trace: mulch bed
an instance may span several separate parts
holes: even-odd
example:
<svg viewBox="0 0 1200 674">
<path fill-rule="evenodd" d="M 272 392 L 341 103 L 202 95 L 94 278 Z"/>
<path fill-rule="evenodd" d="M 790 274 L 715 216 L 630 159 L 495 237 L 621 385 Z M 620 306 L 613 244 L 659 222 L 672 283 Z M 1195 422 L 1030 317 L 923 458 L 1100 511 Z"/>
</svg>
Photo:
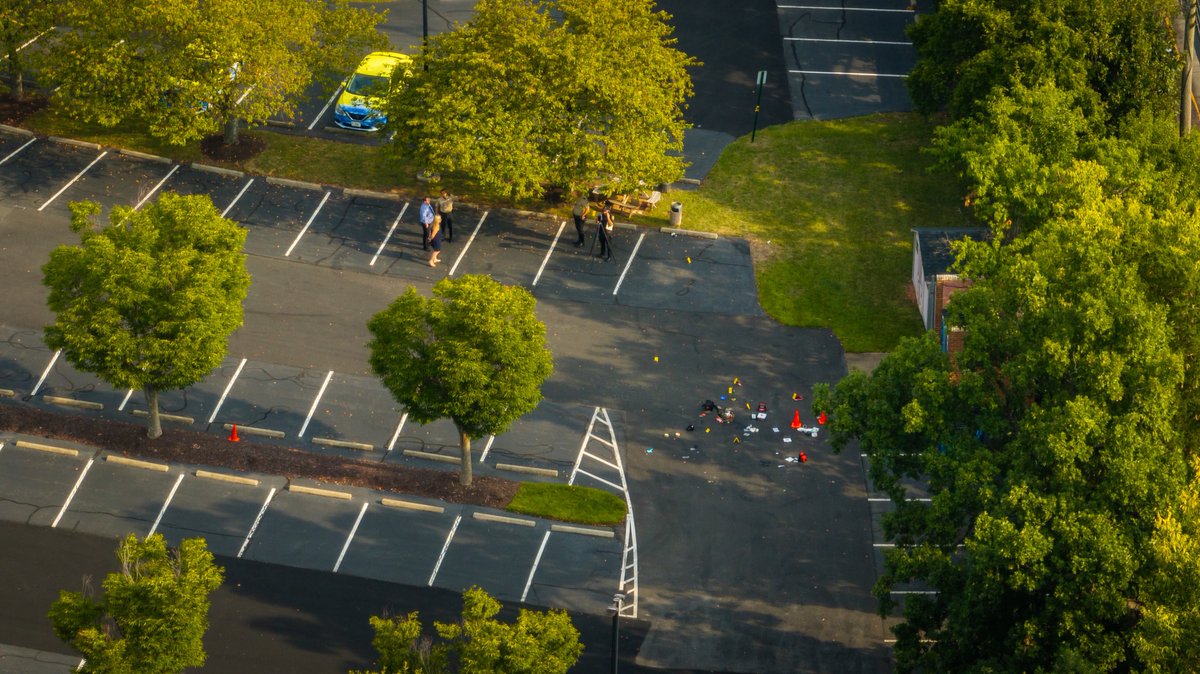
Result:
<svg viewBox="0 0 1200 674">
<path fill-rule="evenodd" d="M 31 115 L 47 107 L 49 101 L 43 97 L 27 93 L 25 99 L 17 100 L 8 95 L 0 96 L 0 123 L 11 125 L 18 125 Z"/>
<path fill-rule="evenodd" d="M 216 134 L 202 139 L 200 145 L 202 153 L 206 156 L 218 160 L 236 162 L 246 161 L 260 154 L 266 147 L 266 141 L 261 138 L 246 134 L 239 135 L 239 142 L 235 144 L 225 144 L 223 134 Z"/>
<path fill-rule="evenodd" d="M 192 430 L 165 428 L 162 437 L 152 440 L 147 437 L 145 425 L 53 412 L 22 404 L 0 404 L 0 430 L 82 444 L 130 456 L 284 476 L 290 479 L 303 478 L 329 483 L 421 496 L 448 502 L 504 509 L 516 493 L 519 482 L 488 476 L 476 476 L 471 487 L 460 486 L 457 472 L 423 469 L 327 455 L 274 445 L 243 441 L 234 443 L 216 435 Z"/>
</svg>

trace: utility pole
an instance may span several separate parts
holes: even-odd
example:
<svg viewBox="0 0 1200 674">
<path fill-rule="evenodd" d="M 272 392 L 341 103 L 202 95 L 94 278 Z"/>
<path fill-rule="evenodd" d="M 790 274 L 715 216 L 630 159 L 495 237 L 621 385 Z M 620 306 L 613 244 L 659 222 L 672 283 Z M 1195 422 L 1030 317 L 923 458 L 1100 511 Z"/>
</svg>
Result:
<svg viewBox="0 0 1200 674">
<path fill-rule="evenodd" d="M 758 121 L 758 117 L 761 105 L 761 100 L 763 88 L 767 75 L 767 71 L 763 70 L 758 71 L 756 84 L 757 88 L 756 102 L 754 110 L 754 117 L 751 142 L 754 142 L 756 134 Z"/>
<path fill-rule="evenodd" d="M 426 58 L 427 54 L 428 42 L 428 0 L 422 0 L 422 23 L 423 29 L 422 52 L 422 60 L 424 64 L 424 70 L 428 71 L 428 66 Z"/>
</svg>

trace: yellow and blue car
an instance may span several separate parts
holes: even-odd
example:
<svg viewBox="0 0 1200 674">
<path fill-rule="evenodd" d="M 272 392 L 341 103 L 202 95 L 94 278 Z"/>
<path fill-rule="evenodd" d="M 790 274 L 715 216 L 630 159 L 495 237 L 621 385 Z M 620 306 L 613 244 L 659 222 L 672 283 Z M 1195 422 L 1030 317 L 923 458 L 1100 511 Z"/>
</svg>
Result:
<svg viewBox="0 0 1200 674">
<path fill-rule="evenodd" d="M 412 61 L 410 57 L 400 52 L 381 52 L 369 53 L 346 81 L 334 109 L 334 121 L 337 126 L 348 129 L 366 131 L 378 131 L 387 124 L 387 115 L 383 108 L 393 74 L 397 72 L 407 77 Z"/>
</svg>

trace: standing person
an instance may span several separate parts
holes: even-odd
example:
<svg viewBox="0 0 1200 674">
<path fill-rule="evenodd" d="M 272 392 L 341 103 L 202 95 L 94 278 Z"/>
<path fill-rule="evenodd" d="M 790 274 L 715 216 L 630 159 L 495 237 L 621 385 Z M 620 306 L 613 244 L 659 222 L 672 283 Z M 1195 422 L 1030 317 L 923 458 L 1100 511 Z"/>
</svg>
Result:
<svg viewBox="0 0 1200 674">
<path fill-rule="evenodd" d="M 612 252 L 610 242 L 610 234 L 613 228 L 613 219 L 611 213 L 611 209 L 610 202 L 606 202 L 602 210 L 597 217 L 597 238 L 600 244 L 600 252 L 596 255 L 607 261 L 612 258 Z"/>
<path fill-rule="evenodd" d="M 441 244 L 441 217 L 435 215 L 429 229 L 429 236 L 428 241 L 429 247 L 432 251 L 429 260 L 429 266 L 434 267 L 438 266 Z"/>
<path fill-rule="evenodd" d="M 575 202 L 572 213 L 574 225 L 577 232 L 578 238 L 575 244 L 576 247 L 582 247 L 585 242 L 585 236 L 584 231 L 585 223 L 585 219 L 590 210 L 590 204 L 587 195 L 584 194 Z"/>
<path fill-rule="evenodd" d="M 419 218 L 422 228 L 422 238 L 423 250 L 429 250 L 430 235 L 430 229 L 434 221 L 435 215 L 434 210 L 430 202 L 430 198 L 425 196 L 419 211 Z"/>
<path fill-rule="evenodd" d="M 437 201 L 437 212 L 441 219 L 441 226 L 444 231 L 447 242 L 452 242 L 453 236 L 453 205 L 454 197 L 447 192 L 444 188 L 440 193 L 440 197 Z"/>
</svg>

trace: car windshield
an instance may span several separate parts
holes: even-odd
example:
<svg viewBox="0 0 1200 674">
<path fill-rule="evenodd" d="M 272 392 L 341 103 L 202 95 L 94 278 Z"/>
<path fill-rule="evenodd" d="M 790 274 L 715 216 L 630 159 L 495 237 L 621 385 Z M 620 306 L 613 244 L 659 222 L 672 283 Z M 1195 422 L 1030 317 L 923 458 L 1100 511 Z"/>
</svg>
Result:
<svg viewBox="0 0 1200 674">
<path fill-rule="evenodd" d="M 366 96 L 381 96 L 385 94 L 389 81 L 387 77 L 355 73 L 351 79 L 346 89 L 348 93 Z"/>
</svg>

